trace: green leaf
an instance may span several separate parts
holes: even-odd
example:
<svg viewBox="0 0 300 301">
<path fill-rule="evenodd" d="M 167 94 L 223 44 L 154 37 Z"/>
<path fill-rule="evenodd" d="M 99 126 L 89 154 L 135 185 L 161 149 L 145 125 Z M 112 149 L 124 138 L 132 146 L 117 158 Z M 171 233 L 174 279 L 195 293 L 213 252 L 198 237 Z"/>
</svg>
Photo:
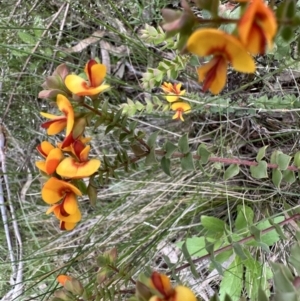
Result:
<svg viewBox="0 0 300 301">
<path fill-rule="evenodd" d="M 295 16 L 296 10 L 296 1 L 294 0 L 289 0 L 291 1 L 286 1 L 288 2 L 286 11 L 286 15 L 287 19 L 291 19 Z"/>
<path fill-rule="evenodd" d="M 291 248 L 291 252 L 289 258 L 289 262 L 291 263 L 292 267 L 296 269 L 298 275 L 300 275 L 300 249 L 299 242 L 295 243 L 294 243 Z"/>
<path fill-rule="evenodd" d="M 102 114 L 105 116 L 107 115 L 108 109 L 108 100 L 106 99 L 103 103 L 101 107 Z"/>
<path fill-rule="evenodd" d="M 292 184 L 296 181 L 295 172 L 291 170 L 284 170 L 283 173 L 283 180 L 288 183 L 291 184 Z"/>
<path fill-rule="evenodd" d="M 197 150 L 197 153 L 200 157 L 200 162 L 203 164 L 207 164 L 207 162 L 208 162 L 211 155 L 211 152 L 209 152 L 204 144 L 200 144 Z"/>
<path fill-rule="evenodd" d="M 300 168 L 300 151 L 298 151 L 294 156 L 294 165 L 299 168 Z M 299 40 L 300 42 L 300 39 Z"/>
<path fill-rule="evenodd" d="M 30 34 L 26 32 L 18 31 L 18 35 L 21 40 L 25 43 L 27 44 L 34 45 L 37 41 L 35 37 Z"/>
<path fill-rule="evenodd" d="M 289 26 L 285 26 L 281 28 L 280 34 L 283 40 L 287 42 L 289 42 L 294 36 L 294 32 L 293 27 Z"/>
<path fill-rule="evenodd" d="M 185 242 L 182 246 L 182 251 L 185 258 L 188 262 L 190 266 L 191 271 L 193 275 L 197 280 L 200 276 L 198 273 L 193 261 L 191 258 L 190 254 L 187 247 L 186 243 Z"/>
<path fill-rule="evenodd" d="M 292 157 L 283 153 L 279 153 L 281 154 L 278 154 L 277 159 L 277 163 L 281 171 L 282 170 L 286 170 L 289 165 L 290 162 Z"/>
<path fill-rule="evenodd" d="M 260 161 L 257 166 L 250 166 L 250 170 L 251 174 L 252 177 L 258 179 L 266 178 L 268 177 L 267 172 L 267 162 L 265 161 Z"/>
<path fill-rule="evenodd" d="M 164 146 L 164 148 L 166 152 L 165 156 L 168 160 L 169 159 L 171 158 L 173 153 L 177 150 L 177 146 L 176 146 L 172 143 L 168 141 L 167 141 Z"/>
<path fill-rule="evenodd" d="M 217 234 L 217 237 L 219 234 L 223 235 L 225 230 L 225 222 L 222 220 L 215 217 L 202 215 L 201 218 L 201 222 L 202 226 L 208 231 Z"/>
<path fill-rule="evenodd" d="M 269 301 L 269 299 L 266 294 L 265 292 L 266 291 L 262 289 L 260 285 L 258 291 L 258 300 L 261 301 Z M 251 299 L 254 300 L 251 298 L 254 298 L 250 295 L 251 293 L 253 290 L 252 288 L 251 290 L 249 290 L 248 294 Z M 250 294 L 249 293 L 250 291 Z"/>
<path fill-rule="evenodd" d="M 279 188 L 282 180 L 282 174 L 280 170 L 276 168 L 277 169 L 273 169 L 272 174 L 272 181 L 274 185 L 278 188 Z"/>
<path fill-rule="evenodd" d="M 154 148 L 156 145 L 157 137 L 160 131 L 155 131 L 157 132 L 153 132 L 149 137 L 147 140 L 147 144 L 150 148 Z"/>
<path fill-rule="evenodd" d="M 208 253 L 205 248 L 205 239 L 202 235 L 201 237 L 195 237 L 189 238 L 185 241 L 186 245 L 188 251 L 191 256 L 200 257 L 201 257 L 208 254 Z M 184 242 L 178 242 L 177 245 L 180 249 L 181 248 Z"/>
<path fill-rule="evenodd" d="M 194 164 L 194 162 L 192 154 L 193 153 L 189 153 L 184 156 L 185 157 L 180 158 L 181 164 L 182 169 L 188 171 L 194 170 L 195 169 Z"/>
<path fill-rule="evenodd" d="M 152 148 L 149 153 L 146 157 L 145 161 L 145 165 L 152 165 L 157 163 L 157 161 L 154 148 Z"/>
<path fill-rule="evenodd" d="M 280 238 L 278 234 L 275 229 L 263 234 L 261 234 L 260 241 L 264 243 L 269 246 L 271 246 L 273 245 L 280 240 Z M 264 230 L 272 226 L 268 220 L 265 221 L 263 221 L 257 224 L 256 229 L 260 230 Z M 274 223 L 278 223 L 284 220 L 284 216 L 279 216 L 274 218 Z M 253 241 L 246 244 L 253 245 L 257 245 Z"/>
<path fill-rule="evenodd" d="M 185 134 L 179 139 L 178 144 L 178 148 L 181 153 L 186 154 L 190 151 L 188 140 L 188 136 L 189 135 Z"/>
<path fill-rule="evenodd" d="M 283 265 L 284 264 L 279 264 L 274 262 L 270 262 L 273 272 L 274 276 L 274 280 L 275 286 L 277 291 L 282 292 L 287 292 L 292 293 L 296 291 L 292 282 L 294 278 L 291 272 L 288 267 Z M 291 299 L 286 299 L 289 300 Z"/>
<path fill-rule="evenodd" d="M 254 236 L 254 239 L 258 242 L 262 241 L 261 240 L 261 233 L 260 229 L 253 225 L 251 225 L 249 229 L 250 229 L 250 233 Z"/>
<path fill-rule="evenodd" d="M 268 145 L 261 147 L 258 152 L 256 157 L 256 161 L 259 162 L 265 157 L 265 153 L 268 146 Z"/>
<path fill-rule="evenodd" d="M 279 153 L 283 153 L 281 152 L 282 151 L 276 150 L 272 152 L 270 159 L 270 163 L 273 164 L 277 164 L 277 158 Z"/>
<path fill-rule="evenodd" d="M 271 225 L 273 226 L 280 238 L 281 239 L 286 240 L 287 238 L 284 233 L 281 227 L 281 226 L 274 222 L 272 218 L 271 218 L 268 220 Z"/>
<path fill-rule="evenodd" d="M 222 263 L 226 261 L 230 258 L 233 253 L 233 250 L 231 249 L 220 253 L 215 256 L 215 260 L 219 262 L 220 263 Z M 227 243 L 224 245 L 228 245 Z"/>
<path fill-rule="evenodd" d="M 247 229 L 249 225 L 251 225 L 253 224 L 254 214 L 253 210 L 248 206 L 244 205 L 238 205 L 237 208 L 237 217 L 235 221 L 235 227 L 238 231 L 243 229 Z"/>
<path fill-rule="evenodd" d="M 243 265 L 240 258 L 239 257 L 235 257 L 234 261 L 233 261 L 225 272 L 222 280 L 220 284 L 219 294 L 220 296 L 220 300 L 224 300 L 226 294 L 230 295 L 233 301 L 239 301 L 241 294 L 243 286 Z"/>
<path fill-rule="evenodd" d="M 169 159 L 164 156 L 163 158 L 162 156 L 161 163 L 161 167 L 164 172 L 169 176 L 171 176 L 170 167 L 170 163 L 171 163 L 170 159 Z"/>
<path fill-rule="evenodd" d="M 227 180 L 234 177 L 235 176 L 239 174 L 240 168 L 239 170 L 239 165 L 237 164 L 231 164 L 226 170 L 224 174 L 224 180 Z"/>
<path fill-rule="evenodd" d="M 258 261 L 254 259 L 252 255 L 249 251 L 245 250 L 245 252 L 247 255 L 248 259 L 244 261 L 243 262 L 245 266 L 246 269 L 245 274 L 245 287 L 250 300 L 257 300 L 262 301 L 257 297 L 258 295 L 259 287 L 262 287 L 267 293 L 269 296 L 269 285 L 267 281 L 272 277 L 272 274 L 268 267 L 267 267 L 263 265 Z"/>
<path fill-rule="evenodd" d="M 244 252 L 242 246 L 238 243 L 233 243 L 232 245 L 235 253 L 239 256 L 241 260 L 246 260 L 247 258 L 247 257 Z"/>
<path fill-rule="evenodd" d="M 97 196 L 97 189 L 94 183 L 93 184 L 93 180 L 90 179 L 87 189 L 87 194 L 91 205 L 94 207 L 96 206 Z"/>
</svg>

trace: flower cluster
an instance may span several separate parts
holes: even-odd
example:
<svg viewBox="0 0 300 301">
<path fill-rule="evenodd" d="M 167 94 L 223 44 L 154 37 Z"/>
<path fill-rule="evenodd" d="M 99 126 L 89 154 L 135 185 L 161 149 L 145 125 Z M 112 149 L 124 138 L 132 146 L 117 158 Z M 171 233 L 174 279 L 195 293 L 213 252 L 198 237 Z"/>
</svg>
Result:
<svg viewBox="0 0 300 301">
<path fill-rule="evenodd" d="M 149 301 L 197 301 L 196 297 L 192 291 L 187 287 L 180 285 L 179 285 L 174 288 L 172 286 L 170 280 L 166 275 L 157 273 L 158 272 L 153 272 L 151 276 L 150 282 L 150 286 L 156 291 L 156 294 L 149 299 Z"/>
<path fill-rule="evenodd" d="M 170 103 L 170 106 L 171 110 L 175 111 L 175 113 L 172 118 L 175 119 L 179 120 L 184 121 L 183 117 L 183 113 L 187 113 L 191 111 L 191 107 L 190 104 L 181 100 L 180 97 L 184 95 L 186 91 L 181 89 L 182 84 L 181 83 L 175 84 L 164 82 L 162 86 L 161 87 L 165 95 L 166 100 Z"/>
<path fill-rule="evenodd" d="M 37 148 L 38 152 L 45 159 L 42 161 L 37 161 L 36 165 L 47 178 L 42 190 L 42 199 L 51 206 L 46 213 L 48 214 L 53 212 L 60 222 L 60 229 L 65 230 L 72 230 L 81 219 L 81 213 L 78 204 L 77 197 L 83 195 L 78 186 L 78 180 L 89 177 L 96 173 L 100 166 L 100 160 L 96 159 L 89 159 L 90 146 L 86 144 L 92 139 L 83 136 L 87 122 L 85 116 L 81 113 L 75 113 L 74 108 L 69 98 L 81 96 L 96 96 L 110 87 L 102 83 L 106 73 L 106 69 L 104 65 L 98 63 L 94 60 L 90 60 L 86 65 L 85 70 L 88 80 L 69 73 L 65 65 L 60 65 L 56 70 L 53 75 L 49 77 L 43 85 L 45 89 L 38 95 L 43 98 L 56 98 L 56 103 L 61 115 L 57 115 L 41 112 L 42 116 L 49 120 L 42 123 L 41 127 L 47 130 L 47 135 L 55 135 L 61 133 L 65 128 L 65 135 L 63 141 L 54 146 L 49 141 L 43 141 Z"/>
<path fill-rule="evenodd" d="M 273 45 L 273 40 L 277 31 L 277 22 L 273 10 L 266 4 L 264 0 L 237 0 L 242 7 L 240 19 L 236 23 L 236 27 L 231 35 L 222 30 L 214 28 L 200 28 L 191 33 L 186 42 L 185 50 L 200 57 L 210 56 L 210 60 L 198 68 L 198 81 L 203 83 L 203 91 L 209 90 L 214 94 L 220 93 L 226 84 L 227 74 L 227 70 L 229 63 L 237 72 L 250 73 L 254 73 L 256 68 L 253 55 L 264 54 L 267 48 L 271 49 Z M 185 24 L 188 24 L 189 19 L 196 27 L 197 23 L 194 17 L 189 17 L 188 20 L 183 19 L 183 13 L 181 17 L 181 22 L 169 18 L 169 23 L 165 24 L 164 28 L 168 31 L 168 35 L 181 29 L 183 35 L 186 34 Z M 218 16 L 218 11 L 211 11 L 212 15 Z"/>
<path fill-rule="evenodd" d="M 150 278 L 145 279 L 145 283 L 138 280 L 136 282 L 136 293 L 135 297 L 132 297 L 132 300 L 143 301 L 147 300 L 150 301 L 197 301 L 195 294 L 188 287 L 181 285 L 175 286 L 177 287 L 172 287 L 170 280 L 168 276 L 157 272 L 153 272 Z M 84 288 L 80 282 L 75 278 L 71 276 L 67 275 L 59 275 L 56 280 L 68 291 L 74 294 L 78 295 L 82 295 Z M 59 290 L 55 295 L 63 296 L 64 292 Z"/>
</svg>

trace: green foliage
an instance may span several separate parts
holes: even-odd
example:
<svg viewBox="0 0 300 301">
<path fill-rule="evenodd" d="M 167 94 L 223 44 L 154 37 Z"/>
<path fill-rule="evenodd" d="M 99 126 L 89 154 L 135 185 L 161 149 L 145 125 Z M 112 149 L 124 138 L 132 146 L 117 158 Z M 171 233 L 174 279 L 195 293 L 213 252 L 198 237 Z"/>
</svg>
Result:
<svg viewBox="0 0 300 301">
<path fill-rule="evenodd" d="M 234 222 L 235 227 L 235 231 L 232 232 L 224 221 L 214 217 L 208 216 L 201 216 L 201 224 L 203 228 L 203 236 L 189 238 L 184 242 L 179 242 L 178 246 L 182 248 L 184 243 L 185 247 L 184 256 L 191 256 L 204 257 L 215 253 L 213 266 L 220 265 L 219 268 L 225 267 L 226 261 L 230 263 L 223 274 L 219 293 L 222 301 L 227 293 L 233 300 L 240 300 L 242 290 L 244 286 L 251 300 L 256 300 L 261 293 L 258 289 L 263 288 L 264 292 L 269 296 L 268 280 L 271 279 L 272 275 L 270 268 L 264 265 L 260 260 L 253 257 L 250 251 L 251 246 L 262 249 L 269 252 L 269 247 L 277 243 L 282 237 L 279 233 L 282 228 L 277 225 L 285 218 L 282 216 L 278 216 L 271 221 L 274 226 L 273 229 L 267 229 L 271 227 L 271 223 L 267 220 L 254 224 L 254 213 L 251 207 L 244 205 L 239 205 L 237 209 L 237 216 Z M 253 234 L 253 240 L 250 235 Z"/>
</svg>

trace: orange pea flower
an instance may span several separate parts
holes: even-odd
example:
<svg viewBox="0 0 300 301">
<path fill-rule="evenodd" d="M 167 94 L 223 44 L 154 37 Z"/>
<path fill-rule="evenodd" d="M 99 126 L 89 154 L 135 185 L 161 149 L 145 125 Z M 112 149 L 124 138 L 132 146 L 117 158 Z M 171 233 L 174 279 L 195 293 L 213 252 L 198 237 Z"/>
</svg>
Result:
<svg viewBox="0 0 300 301">
<path fill-rule="evenodd" d="M 179 120 L 184 121 L 183 117 L 183 113 L 189 112 L 191 111 L 191 107 L 188 103 L 184 102 L 176 102 L 171 104 L 171 109 L 176 112 L 172 118 L 172 119 L 176 119 Z"/>
<path fill-rule="evenodd" d="M 152 296 L 149 301 L 197 301 L 196 297 L 192 291 L 188 288 L 184 286 L 180 285 L 173 288 L 169 279 L 166 275 L 157 273 L 158 272 L 153 272 L 151 276 L 150 282 L 150 286 L 156 290 L 157 291 L 157 295 Z"/>
<path fill-rule="evenodd" d="M 273 46 L 273 40 L 276 34 L 277 30 L 277 24 L 275 16 L 273 10 L 266 5 L 263 0 L 252 0 L 249 4 L 245 12 L 239 21 L 237 26 L 238 30 L 238 34 L 240 39 L 242 43 L 250 53 L 254 54 L 264 54 L 267 46 L 271 49 Z"/>
<path fill-rule="evenodd" d="M 167 101 L 171 103 L 177 101 L 178 101 L 179 97 L 184 95 L 186 91 L 181 89 L 182 84 L 181 83 L 175 84 L 174 82 L 174 84 L 166 82 L 165 81 L 161 87 L 165 94 L 166 94 L 165 97 Z"/>
<path fill-rule="evenodd" d="M 40 145 L 37 146 L 37 149 L 42 156 L 47 160 L 43 161 L 36 161 L 35 164 L 40 170 L 49 175 L 54 173 L 61 160 L 62 160 L 64 156 L 60 148 L 55 148 L 52 144 L 47 141 L 43 141 Z"/>
<path fill-rule="evenodd" d="M 94 159 L 88 160 L 88 156 L 90 149 L 90 145 L 86 146 L 82 141 L 76 140 L 71 146 L 71 150 L 75 157 L 76 158 L 70 157 L 66 158 L 60 162 L 56 170 L 57 174 L 63 177 L 68 178 L 77 179 L 91 176 L 91 175 L 97 171 L 101 164 L 100 160 Z"/>
<path fill-rule="evenodd" d="M 88 80 L 87 81 L 80 77 L 76 75 L 72 74 L 66 76 L 65 80 L 65 84 L 70 91 L 75 94 L 79 96 L 93 96 L 105 91 L 105 90 L 109 89 L 110 85 L 104 85 L 103 82 L 106 75 L 106 66 L 102 64 L 97 63 L 96 60 L 90 60 L 86 65 L 84 70 L 87 76 Z"/>
<path fill-rule="evenodd" d="M 213 56 L 209 62 L 198 68 L 198 73 L 199 81 L 203 83 L 203 91 L 209 90 L 214 94 L 218 94 L 224 87 L 226 83 L 228 62 L 229 62 L 236 71 L 247 73 L 253 73 L 255 70 L 255 64 L 253 59 L 239 40 L 233 36 L 217 29 L 199 29 L 192 34 L 188 39 L 186 47 L 188 51 L 201 57 L 208 56 Z"/>
<path fill-rule="evenodd" d="M 51 205 L 56 203 L 63 199 L 66 195 L 72 193 L 76 195 L 81 196 L 82 194 L 80 190 L 72 184 L 62 180 L 60 180 L 54 177 L 51 177 L 44 185 L 42 189 L 42 198 L 46 203 Z"/>
<path fill-rule="evenodd" d="M 72 230 L 81 219 L 81 213 L 78 207 L 77 195 L 81 195 L 80 190 L 73 185 L 67 182 L 51 177 L 44 185 L 42 189 L 42 197 L 45 202 L 51 204 L 56 204 L 52 206 L 45 212 L 48 214 L 53 212 L 56 217 L 60 220 L 60 230 Z M 57 203 L 61 201 L 59 205 L 54 203 Z"/>
<path fill-rule="evenodd" d="M 58 93 L 57 98 L 57 105 L 59 109 L 64 114 L 61 116 L 57 116 L 52 114 L 41 112 L 40 114 L 44 117 L 50 119 L 50 121 L 44 122 L 41 126 L 43 127 L 41 128 L 46 128 L 47 130 L 48 135 L 54 135 L 59 133 L 66 128 L 66 136 L 63 142 L 64 147 L 65 146 L 72 141 L 72 131 L 74 124 L 74 113 L 72 105 L 66 97 Z"/>
</svg>

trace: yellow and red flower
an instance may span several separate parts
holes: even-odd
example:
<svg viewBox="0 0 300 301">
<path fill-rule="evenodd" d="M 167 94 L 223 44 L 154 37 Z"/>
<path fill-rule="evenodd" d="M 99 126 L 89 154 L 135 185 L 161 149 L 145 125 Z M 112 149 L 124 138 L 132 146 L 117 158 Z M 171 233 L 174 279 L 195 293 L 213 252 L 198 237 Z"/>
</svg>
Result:
<svg viewBox="0 0 300 301">
<path fill-rule="evenodd" d="M 74 111 L 72 106 L 69 100 L 64 96 L 58 93 L 57 98 L 57 105 L 60 111 L 63 112 L 63 115 L 59 116 L 47 113 L 41 112 L 40 114 L 44 117 L 50 119 L 50 121 L 44 122 L 41 126 L 47 130 L 48 135 L 54 135 L 59 133 L 66 128 L 66 136 L 63 142 L 63 145 L 66 146 L 73 140 L 72 135 L 72 131 L 74 124 Z"/>
<path fill-rule="evenodd" d="M 46 214 L 53 212 L 60 221 L 62 230 L 70 230 L 74 228 L 77 222 L 79 222 L 81 218 L 81 214 L 78 207 L 77 196 L 81 196 L 82 194 L 80 190 L 72 184 L 54 177 L 51 177 L 44 185 L 42 189 L 42 198 L 47 204 L 54 205 L 47 210 Z M 59 202 L 59 204 L 55 204 Z"/>
<path fill-rule="evenodd" d="M 47 160 L 43 161 L 36 161 L 35 165 L 42 171 L 47 174 L 50 175 L 54 173 L 55 172 L 57 167 L 61 161 L 64 157 L 63 153 L 60 148 L 55 148 L 52 144 L 47 141 L 43 141 L 40 145 L 37 146 L 37 149 L 42 156 Z"/>
<path fill-rule="evenodd" d="M 44 201 L 48 204 L 54 204 L 58 202 L 64 198 L 67 194 L 72 193 L 76 195 L 81 196 L 82 194 L 80 190 L 76 187 L 70 183 L 62 180 L 60 180 L 54 177 L 51 177 L 44 185 L 42 189 L 42 197 Z"/>
<path fill-rule="evenodd" d="M 104 79 L 106 75 L 106 66 L 102 64 L 97 63 L 96 60 L 90 60 L 86 65 L 84 70 L 87 76 L 88 81 L 84 80 L 83 78 L 73 74 L 66 76 L 65 80 L 65 84 L 70 91 L 76 95 L 81 96 L 92 96 L 97 95 L 109 89 L 110 86 L 103 84 Z"/>
<path fill-rule="evenodd" d="M 209 56 L 213 56 L 209 62 L 198 68 L 198 72 L 199 82 L 203 82 L 203 91 L 209 90 L 214 94 L 218 94 L 224 87 L 226 83 L 228 62 L 229 62 L 236 71 L 247 73 L 253 73 L 255 70 L 255 64 L 253 58 L 247 51 L 241 42 L 235 37 L 217 29 L 199 29 L 192 34 L 188 39 L 186 47 L 188 51 L 201 57 Z"/>
<path fill-rule="evenodd" d="M 184 121 L 183 117 L 183 113 L 187 113 L 191 111 L 191 107 L 188 103 L 184 102 L 176 102 L 171 104 L 171 109 L 177 112 L 173 115 L 172 119 L 174 119 Z"/>
<path fill-rule="evenodd" d="M 267 47 L 272 48 L 273 46 L 273 40 L 276 34 L 277 30 L 277 24 L 275 16 L 273 10 L 268 7 L 263 0 L 253 0 L 249 2 L 247 9 L 239 21 L 237 26 L 239 38 L 242 43 L 250 53 L 254 54 L 264 54 Z"/>
<path fill-rule="evenodd" d="M 197 301 L 196 297 L 192 291 L 187 287 L 180 285 L 173 288 L 169 279 L 166 275 L 157 273 L 158 272 L 153 272 L 150 279 L 150 285 L 153 289 L 157 291 L 157 294 L 151 297 L 149 301 Z"/>
<path fill-rule="evenodd" d="M 167 101 L 171 103 L 179 100 L 180 96 L 182 96 L 184 95 L 186 91 L 181 89 L 182 84 L 181 83 L 175 84 L 174 82 L 174 84 L 166 82 L 165 81 L 161 87 L 165 94 L 166 94 L 165 97 Z"/>
<path fill-rule="evenodd" d="M 88 159 L 88 155 L 90 150 L 90 145 L 86 146 L 81 140 L 75 140 L 71 145 L 71 151 L 75 157 L 69 157 L 62 160 L 58 166 L 56 170 L 57 174 L 65 178 L 76 179 L 82 178 L 90 176 L 97 171 L 101 164 L 100 160 L 96 159 Z"/>
</svg>

